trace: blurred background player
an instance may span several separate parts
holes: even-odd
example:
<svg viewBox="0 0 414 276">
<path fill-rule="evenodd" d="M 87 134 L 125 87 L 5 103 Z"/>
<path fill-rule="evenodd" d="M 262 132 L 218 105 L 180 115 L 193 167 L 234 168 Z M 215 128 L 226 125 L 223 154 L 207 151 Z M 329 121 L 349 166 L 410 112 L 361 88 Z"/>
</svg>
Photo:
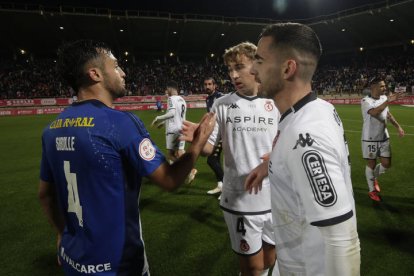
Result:
<svg viewBox="0 0 414 276">
<path fill-rule="evenodd" d="M 63 45 L 58 52 L 57 68 L 63 79 L 77 92 L 78 100 L 68 107 L 50 124 L 45 129 L 42 136 L 42 154 L 38 197 L 49 222 L 57 229 L 58 262 L 62 265 L 65 275 L 150 275 L 142 237 L 139 199 L 142 177 L 146 177 L 165 190 L 174 190 L 182 183 L 194 165 L 199 154 L 213 128 L 215 118 L 210 114 L 205 115 L 191 147 L 183 156 L 172 165 L 168 164 L 161 152 L 153 143 L 141 120 L 132 113 L 115 110 L 112 105 L 116 99 L 125 96 L 125 74 L 118 64 L 109 47 L 103 43 L 89 40 L 83 40 Z"/>
<path fill-rule="evenodd" d="M 162 102 L 161 97 L 157 97 L 156 104 L 157 112 L 162 112 Z"/>
<path fill-rule="evenodd" d="M 207 191 L 207 194 L 214 194 L 221 193 L 223 182 L 223 175 L 224 175 L 221 163 L 222 144 L 220 140 L 214 148 L 212 154 L 207 157 L 207 163 L 214 173 L 216 177 L 217 181 L 217 187 L 211 190 Z M 212 107 L 215 100 L 225 95 L 217 90 L 217 85 L 213 77 L 206 77 L 204 80 L 204 89 L 207 94 L 206 102 L 207 112 L 210 112 Z"/>
<path fill-rule="evenodd" d="M 398 133 L 401 138 L 405 135 L 404 131 L 390 112 L 388 107 L 388 103 L 399 98 L 403 94 L 395 93 L 387 97 L 385 94 L 386 90 L 385 81 L 380 77 L 375 77 L 370 80 L 371 95 L 363 98 L 361 102 L 361 107 L 363 119 L 362 142 L 362 147 L 363 157 L 367 162 L 365 170 L 366 179 L 368 184 L 369 191 L 368 196 L 375 201 L 381 201 L 380 193 L 380 187 L 378 183 L 377 178 L 389 168 L 391 167 L 391 150 L 388 130 L 387 129 L 387 123 L 388 121 L 397 128 Z M 381 160 L 377 165 L 377 158 Z"/>
<path fill-rule="evenodd" d="M 273 266 L 276 260 L 270 198 L 270 189 L 268 177 L 264 179 L 261 191 L 256 194 L 251 194 L 244 190 L 244 183 L 249 173 L 261 163 L 261 157 L 270 152 L 272 148 L 272 142 L 277 132 L 279 113 L 272 100 L 257 97 L 259 84 L 255 80 L 255 76 L 250 73 L 256 50 L 256 46 L 249 42 L 244 42 L 226 50 L 223 56 L 224 62 L 228 69 L 228 74 L 237 92 L 228 94 L 216 100 L 211 111 L 215 113 L 217 119 L 215 128 L 203 150 L 203 154 L 212 154 L 214 147 L 218 142 L 222 141 L 224 157 L 224 175 L 222 192 L 220 204 L 228 228 L 232 249 L 239 257 L 239 265 L 242 275 L 267 275 L 269 268 Z M 184 125 L 182 138 L 191 141 L 191 132 L 196 125 L 186 121 Z"/>
<path fill-rule="evenodd" d="M 186 117 L 186 111 L 187 107 L 186 102 L 183 97 L 178 95 L 178 84 L 174 81 L 169 81 L 166 86 L 166 90 L 165 92 L 168 97 L 167 110 L 165 114 L 160 116 L 155 117 L 151 125 L 160 128 L 165 124 L 166 136 L 166 147 L 168 151 L 168 159 L 170 163 L 175 162 L 179 157 L 185 153 L 185 142 L 177 139 L 181 136 L 180 131 L 182 127 L 182 124 Z M 193 168 L 185 182 L 189 185 L 194 180 L 197 170 Z"/>
</svg>

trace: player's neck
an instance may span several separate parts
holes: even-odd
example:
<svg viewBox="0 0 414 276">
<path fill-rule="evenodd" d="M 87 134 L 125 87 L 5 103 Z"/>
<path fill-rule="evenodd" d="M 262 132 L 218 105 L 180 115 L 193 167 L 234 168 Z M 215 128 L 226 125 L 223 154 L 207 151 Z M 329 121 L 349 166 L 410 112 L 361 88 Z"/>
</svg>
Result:
<svg viewBox="0 0 414 276">
<path fill-rule="evenodd" d="M 97 100 L 101 102 L 107 106 L 112 108 L 114 100 L 110 94 L 100 91 L 96 91 L 96 89 L 86 88 L 81 88 L 78 93 L 78 102 L 89 100 Z"/>
<path fill-rule="evenodd" d="M 287 88 L 289 87 L 287 87 L 275 95 L 274 101 L 280 113 L 282 114 L 284 113 L 293 106 L 300 100 L 312 91 L 311 86 L 310 84 L 307 84 L 303 85 L 296 85 L 293 87 Z"/>
</svg>

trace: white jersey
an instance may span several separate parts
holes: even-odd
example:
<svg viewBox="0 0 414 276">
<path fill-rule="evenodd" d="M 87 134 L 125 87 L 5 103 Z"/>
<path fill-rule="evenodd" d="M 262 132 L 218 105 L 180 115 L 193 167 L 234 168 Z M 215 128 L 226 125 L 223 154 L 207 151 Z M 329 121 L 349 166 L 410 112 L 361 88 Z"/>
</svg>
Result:
<svg viewBox="0 0 414 276">
<path fill-rule="evenodd" d="M 245 179 L 252 170 L 262 162 L 261 158 L 265 153 L 270 153 L 272 146 L 272 142 L 277 132 L 277 126 L 279 117 L 279 113 L 272 100 L 256 97 L 248 97 L 235 93 L 231 93 L 216 100 L 211 110 L 217 114 L 217 122 L 215 128 L 208 141 L 213 145 L 222 139 L 222 144 L 224 155 L 224 174 L 222 194 L 220 205 L 223 210 L 246 214 L 270 212 L 270 190 L 268 178 L 264 179 L 262 191 L 257 194 L 250 194 L 244 190 Z"/>
<path fill-rule="evenodd" d="M 364 97 L 361 101 L 361 107 L 363 119 L 362 141 L 379 142 L 389 139 L 389 135 L 388 131 L 386 127 L 388 110 L 389 112 L 388 106 L 377 116 L 375 117 L 368 114 L 369 110 L 377 107 L 387 101 L 387 96 L 381 95 L 379 99 L 375 99 L 369 96 Z"/>
<path fill-rule="evenodd" d="M 175 95 L 168 97 L 168 104 L 167 113 L 171 112 L 174 114 L 173 117 L 166 120 L 166 134 L 175 134 L 179 132 L 181 130 L 183 122 L 186 118 L 186 111 L 187 107 L 185 101 L 181 96 Z"/>
<path fill-rule="evenodd" d="M 279 132 L 275 140 L 269 163 L 269 177 L 271 185 L 271 198 L 274 229 L 278 261 L 281 275 L 325 275 L 325 257 L 324 240 L 317 226 L 327 226 L 337 224 L 351 218 L 356 225 L 355 206 L 351 181 L 348 149 L 345 139 L 342 123 L 334 107 L 327 102 L 316 98 L 315 94 L 310 93 L 282 115 L 279 125 Z"/>
</svg>

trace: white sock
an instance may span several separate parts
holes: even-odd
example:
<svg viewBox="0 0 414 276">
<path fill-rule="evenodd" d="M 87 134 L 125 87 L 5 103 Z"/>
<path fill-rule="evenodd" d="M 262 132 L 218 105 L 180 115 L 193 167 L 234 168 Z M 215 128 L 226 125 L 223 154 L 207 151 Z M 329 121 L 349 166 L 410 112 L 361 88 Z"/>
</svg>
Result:
<svg viewBox="0 0 414 276">
<path fill-rule="evenodd" d="M 380 177 L 378 176 L 386 172 L 387 169 L 384 167 L 383 166 L 380 162 L 379 164 L 377 164 L 374 170 L 374 176 L 375 178 Z"/>
<path fill-rule="evenodd" d="M 220 181 L 217 183 L 217 187 L 221 189 L 219 190 L 222 190 L 223 183 L 221 182 L 223 181 Z"/>
<path fill-rule="evenodd" d="M 366 179 L 368 184 L 369 190 L 370 192 L 375 190 L 374 187 L 374 170 L 367 166 L 366 167 L 365 171 Z"/>
</svg>

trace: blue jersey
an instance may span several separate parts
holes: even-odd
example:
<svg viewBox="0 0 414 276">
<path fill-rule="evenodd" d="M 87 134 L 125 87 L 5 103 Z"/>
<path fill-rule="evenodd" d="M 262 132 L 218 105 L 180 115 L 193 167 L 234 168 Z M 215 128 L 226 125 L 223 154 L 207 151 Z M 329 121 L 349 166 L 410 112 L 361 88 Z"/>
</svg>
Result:
<svg viewBox="0 0 414 276">
<path fill-rule="evenodd" d="M 207 96 L 206 100 L 207 112 L 210 112 L 211 109 L 215 100 L 223 96 L 224 94 L 218 91 L 215 91 L 215 92 L 208 96 Z"/>
<path fill-rule="evenodd" d="M 66 275 L 144 275 L 148 270 L 142 237 L 138 202 L 142 177 L 150 174 L 164 162 L 165 158 L 153 143 L 141 120 L 133 114 L 114 110 L 96 100 L 90 100 L 73 104 L 60 114 L 43 132 L 42 143 L 41 179 L 56 186 L 58 201 L 64 215 L 66 225 L 58 253 Z"/>
</svg>

